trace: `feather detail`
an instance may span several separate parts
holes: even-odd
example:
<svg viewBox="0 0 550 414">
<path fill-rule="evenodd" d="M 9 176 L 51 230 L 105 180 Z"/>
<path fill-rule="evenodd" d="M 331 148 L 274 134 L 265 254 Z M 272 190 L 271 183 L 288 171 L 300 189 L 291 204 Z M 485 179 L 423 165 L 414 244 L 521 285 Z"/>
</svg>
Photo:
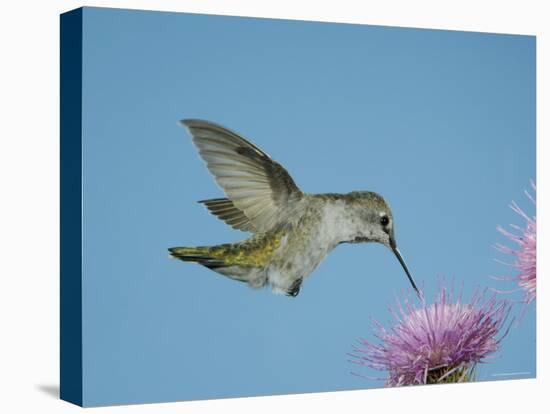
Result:
<svg viewBox="0 0 550 414">
<path fill-rule="evenodd" d="M 254 232 L 255 228 L 242 211 L 238 209 L 234 206 L 232 201 L 226 198 L 218 198 L 220 199 L 202 200 L 198 202 L 204 204 L 211 213 L 235 229 L 245 231 Z"/>
</svg>

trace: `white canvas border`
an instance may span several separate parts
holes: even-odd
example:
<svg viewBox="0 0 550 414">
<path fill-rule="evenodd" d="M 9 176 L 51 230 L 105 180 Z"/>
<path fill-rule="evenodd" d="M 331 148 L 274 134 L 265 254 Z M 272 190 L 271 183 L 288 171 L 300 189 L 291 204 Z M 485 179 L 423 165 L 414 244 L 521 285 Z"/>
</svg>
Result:
<svg viewBox="0 0 550 414">
<path fill-rule="evenodd" d="M 2 58 L 0 85 L 3 120 L 0 124 L 0 174 L 2 185 L 2 201 L 0 209 L 0 311 L 3 335 L 1 343 L 0 412 L 71 413 L 81 409 L 51 397 L 58 382 L 58 364 L 59 328 L 58 323 L 59 179 L 59 91 L 59 13 L 84 5 L 77 1 L 45 1 L 6 2 L 1 6 Z M 539 252 L 548 251 L 548 225 L 543 212 L 549 209 L 547 186 L 548 168 L 543 161 L 549 157 L 547 139 L 549 128 L 549 44 L 548 15 L 543 1 L 388 1 L 384 2 L 360 1 L 250 0 L 214 1 L 198 0 L 174 1 L 148 0 L 100 1 L 88 0 L 85 5 L 325 21 L 537 35 L 537 141 Z M 541 350 L 548 349 L 548 298 L 543 270 L 548 268 L 545 256 L 539 253 L 538 320 L 538 378 L 533 380 L 507 381 L 473 384 L 358 391 L 118 407 L 94 409 L 98 413 L 110 412 L 153 413 L 175 412 L 184 413 L 237 412 L 241 413 L 306 411 L 359 413 L 370 412 L 437 412 L 456 413 L 489 411 L 503 413 L 538 412 L 548 398 L 548 359 Z"/>
</svg>

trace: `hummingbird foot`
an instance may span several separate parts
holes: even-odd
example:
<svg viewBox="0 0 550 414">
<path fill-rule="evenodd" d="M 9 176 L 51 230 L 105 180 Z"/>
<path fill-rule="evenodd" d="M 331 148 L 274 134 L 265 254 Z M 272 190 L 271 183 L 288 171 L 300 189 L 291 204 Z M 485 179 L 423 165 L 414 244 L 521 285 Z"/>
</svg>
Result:
<svg viewBox="0 0 550 414">
<path fill-rule="evenodd" d="M 302 282 L 302 279 L 297 279 L 291 286 L 289 290 L 287 291 L 286 295 L 290 297 L 295 297 L 299 294 Z"/>
</svg>

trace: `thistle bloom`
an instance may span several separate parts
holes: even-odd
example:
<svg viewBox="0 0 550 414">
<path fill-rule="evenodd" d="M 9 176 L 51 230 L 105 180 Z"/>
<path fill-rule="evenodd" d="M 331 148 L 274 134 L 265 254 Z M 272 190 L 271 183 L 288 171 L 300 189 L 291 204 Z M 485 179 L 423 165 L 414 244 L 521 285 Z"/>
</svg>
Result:
<svg viewBox="0 0 550 414">
<path fill-rule="evenodd" d="M 515 234 L 506 230 L 499 226 L 497 228 L 499 232 L 519 246 L 515 249 L 505 246 L 501 244 L 497 244 L 497 249 L 503 253 L 511 255 L 515 257 L 515 261 L 509 265 L 517 270 L 518 274 L 514 277 L 500 278 L 506 280 L 512 280 L 516 281 L 520 289 L 524 291 L 524 301 L 528 304 L 532 302 L 536 297 L 536 216 L 530 217 L 513 201 L 510 208 L 523 218 L 526 222 L 525 228 L 515 225 L 510 226 L 519 234 Z M 536 204 L 534 198 L 526 191 L 526 195 L 533 204 Z M 534 192 L 536 190 L 535 184 L 531 183 Z"/>
<path fill-rule="evenodd" d="M 510 311 L 510 305 L 504 301 L 497 301 L 494 296 L 488 300 L 484 300 L 484 294 L 475 293 L 470 303 L 462 303 L 460 297 L 454 302 L 446 289 L 442 287 L 433 304 L 428 305 L 423 297 L 417 306 L 406 301 L 402 304 L 398 302 L 397 310 L 391 310 L 396 322 L 392 328 L 388 330 L 375 321 L 375 336 L 380 340 L 377 345 L 366 340 L 360 340 L 359 345 L 354 347 L 353 362 L 379 370 L 388 372 L 386 386 L 395 386 L 472 381 L 476 364 L 482 362 L 498 349 L 500 342 L 507 332 L 500 334 Z"/>
</svg>

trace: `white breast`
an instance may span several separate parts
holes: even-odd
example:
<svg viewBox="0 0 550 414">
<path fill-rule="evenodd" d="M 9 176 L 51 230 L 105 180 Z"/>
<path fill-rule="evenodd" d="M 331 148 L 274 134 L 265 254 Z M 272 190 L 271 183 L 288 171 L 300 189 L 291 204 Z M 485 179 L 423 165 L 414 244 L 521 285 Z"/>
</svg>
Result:
<svg viewBox="0 0 550 414">
<path fill-rule="evenodd" d="M 353 231 L 352 227 L 346 218 L 344 203 L 340 200 L 322 207 L 320 214 L 321 220 L 309 230 L 306 244 L 301 243 L 299 247 L 292 245 L 292 240 L 283 239 L 280 249 L 282 256 L 278 258 L 268 270 L 268 279 L 275 292 L 286 293 L 297 279 L 302 279 L 309 276 L 334 247 L 342 240 L 343 235 Z"/>
</svg>

